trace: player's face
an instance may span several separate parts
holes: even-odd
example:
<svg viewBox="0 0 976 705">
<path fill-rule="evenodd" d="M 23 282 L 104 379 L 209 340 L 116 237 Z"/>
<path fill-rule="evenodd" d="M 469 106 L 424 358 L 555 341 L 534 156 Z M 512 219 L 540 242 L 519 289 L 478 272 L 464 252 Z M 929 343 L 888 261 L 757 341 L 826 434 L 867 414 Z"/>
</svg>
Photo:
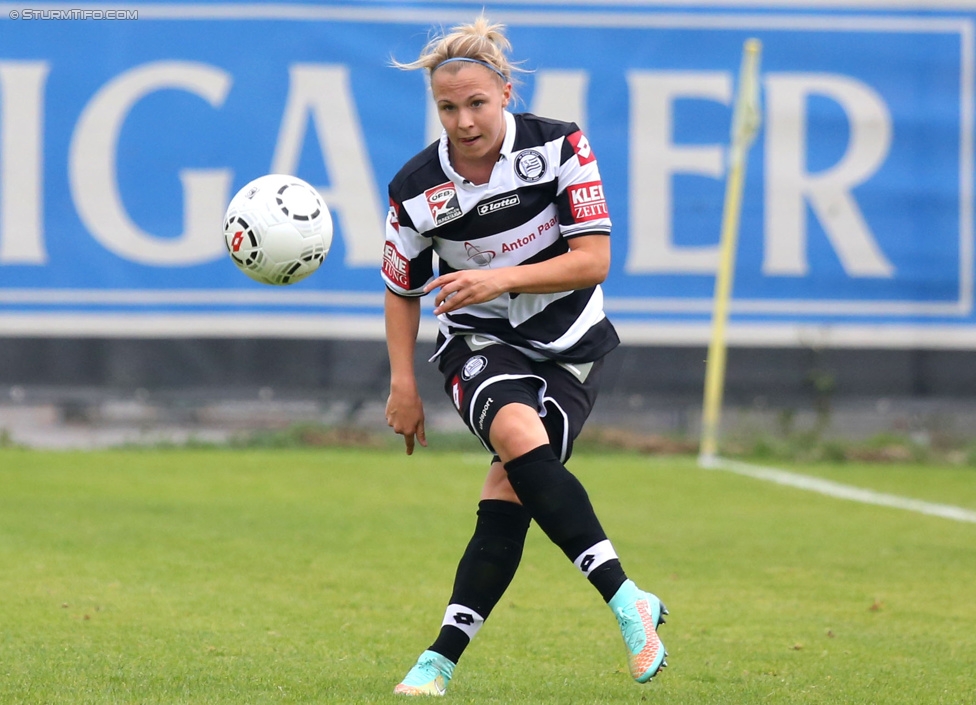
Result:
<svg viewBox="0 0 976 705">
<path fill-rule="evenodd" d="M 476 64 L 462 65 L 456 73 L 442 69 L 435 71 L 431 81 L 431 88 L 441 122 L 447 133 L 452 149 L 452 160 L 463 165 L 475 165 L 494 164 L 498 157 L 505 134 L 504 108 L 508 105 L 511 94 L 511 83 L 503 83 L 490 69 Z"/>
</svg>

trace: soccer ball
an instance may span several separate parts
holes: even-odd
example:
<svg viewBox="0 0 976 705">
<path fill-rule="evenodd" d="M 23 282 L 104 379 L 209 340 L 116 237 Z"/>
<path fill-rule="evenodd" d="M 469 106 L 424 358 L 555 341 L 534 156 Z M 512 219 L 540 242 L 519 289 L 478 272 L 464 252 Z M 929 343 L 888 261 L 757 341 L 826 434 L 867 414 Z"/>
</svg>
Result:
<svg viewBox="0 0 976 705">
<path fill-rule="evenodd" d="M 333 231 L 331 214 L 316 190 L 306 182 L 294 176 L 272 174 L 257 178 L 238 191 L 229 204 L 224 219 L 224 239 L 231 261 L 249 277 L 264 284 L 285 285 L 300 281 L 316 271 L 325 259 L 331 246 Z"/>
</svg>

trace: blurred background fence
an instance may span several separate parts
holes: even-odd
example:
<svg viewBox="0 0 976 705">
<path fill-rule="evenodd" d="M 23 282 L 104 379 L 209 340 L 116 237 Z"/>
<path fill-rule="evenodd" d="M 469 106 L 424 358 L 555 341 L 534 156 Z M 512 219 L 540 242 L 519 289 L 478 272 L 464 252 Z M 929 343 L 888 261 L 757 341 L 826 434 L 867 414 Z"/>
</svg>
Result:
<svg viewBox="0 0 976 705">
<path fill-rule="evenodd" d="M 754 36 L 763 40 L 762 130 L 750 155 L 729 331 L 726 425 L 765 427 L 811 425 L 824 432 L 862 436 L 883 432 L 970 435 L 976 402 L 973 230 L 974 3 L 961 1 L 759 2 L 385 2 L 265 4 L 206 3 L 44 4 L 36 9 L 5 3 L 0 18 L 0 426 L 15 442 L 81 442 L 81 428 L 106 428 L 100 442 L 114 442 L 161 428 L 216 438 L 235 429 L 300 422 L 381 427 L 387 380 L 379 276 L 388 179 L 438 133 L 423 75 L 390 69 L 390 58 L 412 59 L 434 28 L 472 19 L 484 5 L 490 17 L 506 24 L 523 69 L 519 109 L 576 121 L 586 130 L 598 158 L 614 223 L 614 263 L 605 289 L 607 310 L 626 344 L 609 359 L 597 422 L 642 432 L 697 436 L 735 78 L 743 41 Z M 247 281 L 227 260 L 219 228 L 224 208 L 237 188 L 267 172 L 292 172 L 320 188 L 336 219 L 336 241 L 324 268 L 304 282 L 282 289 Z M 442 391 L 423 344 L 417 358 L 433 424 L 460 429 Z M 427 307 L 421 337 L 430 342 L 435 328 Z"/>
</svg>

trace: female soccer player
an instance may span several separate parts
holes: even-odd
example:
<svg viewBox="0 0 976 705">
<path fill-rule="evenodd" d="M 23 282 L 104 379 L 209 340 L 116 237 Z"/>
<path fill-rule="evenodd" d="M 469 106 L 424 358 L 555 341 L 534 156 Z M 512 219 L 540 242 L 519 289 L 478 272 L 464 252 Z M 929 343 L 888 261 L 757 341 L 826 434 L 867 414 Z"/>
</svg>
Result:
<svg viewBox="0 0 976 705">
<path fill-rule="evenodd" d="M 603 310 L 601 286 L 609 270 L 611 225 L 594 151 L 577 125 L 510 111 L 512 66 L 505 53 L 511 48 L 502 28 L 481 17 L 429 42 L 417 60 L 397 67 L 428 70 L 432 95 L 444 130 L 440 139 L 408 161 L 391 182 L 383 266 L 386 327 L 392 384 L 386 410 L 387 423 L 404 438 L 408 455 L 418 442 L 425 447 L 424 414 L 413 367 L 422 296 L 432 292 L 440 330 L 434 359 L 445 376 L 445 390 L 469 428 L 493 456 L 481 494 L 474 534 L 459 562 L 452 594 L 437 638 L 394 690 L 404 695 L 443 695 L 463 652 L 510 584 L 520 561 L 529 521 L 533 519 L 600 593 L 617 618 L 629 656 L 630 672 L 638 682 L 648 682 L 664 664 L 666 653 L 656 631 L 667 611 L 657 596 L 640 590 L 627 576 L 592 507 L 583 485 L 563 466 L 595 400 L 602 358 L 620 342 Z M 433 253 L 440 259 L 438 276 L 433 271 Z"/>
</svg>

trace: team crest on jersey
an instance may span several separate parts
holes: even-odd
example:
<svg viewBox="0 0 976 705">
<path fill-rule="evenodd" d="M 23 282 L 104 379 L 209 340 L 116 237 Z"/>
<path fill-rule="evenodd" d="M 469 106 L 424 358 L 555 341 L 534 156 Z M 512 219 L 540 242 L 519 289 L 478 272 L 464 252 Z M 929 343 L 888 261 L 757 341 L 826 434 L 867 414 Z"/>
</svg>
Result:
<svg viewBox="0 0 976 705">
<path fill-rule="evenodd" d="M 488 363 L 487 358 L 482 355 L 476 355 L 467 360 L 461 370 L 461 378 L 465 381 L 469 381 L 481 373 L 487 367 Z"/>
<path fill-rule="evenodd" d="M 515 159 L 514 168 L 516 173 L 522 181 L 533 182 L 540 180 L 546 172 L 547 164 L 544 156 L 539 152 L 532 149 L 522 151 Z"/>
<path fill-rule="evenodd" d="M 463 213 L 460 207 L 455 186 L 451 181 L 425 191 L 425 198 L 436 227 L 461 217 Z"/>
<path fill-rule="evenodd" d="M 465 242 L 464 245 L 468 256 L 468 260 L 481 267 L 488 267 L 496 254 L 493 250 L 484 250 L 469 242 Z"/>
<path fill-rule="evenodd" d="M 577 131 L 567 137 L 568 140 L 572 146 L 577 157 L 578 161 L 581 166 L 591 163 L 596 159 L 588 140 L 582 131 Z"/>
</svg>

